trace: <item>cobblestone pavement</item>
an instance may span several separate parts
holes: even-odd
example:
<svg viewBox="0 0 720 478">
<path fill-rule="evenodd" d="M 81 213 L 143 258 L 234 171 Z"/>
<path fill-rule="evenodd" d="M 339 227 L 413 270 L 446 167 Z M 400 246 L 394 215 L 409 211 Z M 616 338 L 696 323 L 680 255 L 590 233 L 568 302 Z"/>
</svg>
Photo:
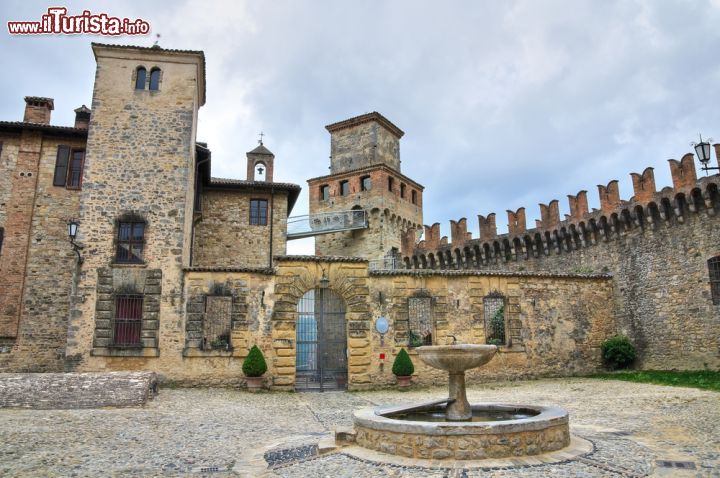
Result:
<svg viewBox="0 0 720 478">
<path fill-rule="evenodd" d="M 414 476 L 433 477 L 524 477 L 709 476 L 720 477 L 720 393 L 623 382 L 582 379 L 557 379 L 469 386 L 468 394 L 471 402 L 487 401 L 560 405 L 570 412 L 572 433 L 594 442 L 595 452 L 565 463 L 522 468 L 446 470 L 401 467 L 361 460 L 339 452 L 319 456 L 317 444 L 337 426 L 350 426 L 353 409 L 374 404 L 397 404 L 445 397 L 446 389 L 439 387 L 402 392 L 391 390 L 355 393 L 251 393 L 226 389 L 161 389 L 158 397 L 144 408 L 80 410 L 0 410 L 0 476 L 163 476 L 196 475 L 213 477 L 236 476 L 326 477 Z M 690 462 L 690 470 L 659 466 L 658 461 Z"/>
</svg>

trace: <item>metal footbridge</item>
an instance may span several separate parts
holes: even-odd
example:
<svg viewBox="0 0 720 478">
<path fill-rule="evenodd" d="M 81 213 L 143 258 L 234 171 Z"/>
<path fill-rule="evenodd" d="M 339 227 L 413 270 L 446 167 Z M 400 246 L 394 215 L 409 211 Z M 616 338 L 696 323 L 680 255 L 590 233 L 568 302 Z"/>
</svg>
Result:
<svg viewBox="0 0 720 478">
<path fill-rule="evenodd" d="M 366 210 L 356 209 L 358 210 L 349 210 L 318 213 L 307 215 L 289 217 L 287 224 L 287 240 L 298 239 L 320 235 L 345 231 L 364 229 L 368 227 L 368 219 Z"/>
</svg>

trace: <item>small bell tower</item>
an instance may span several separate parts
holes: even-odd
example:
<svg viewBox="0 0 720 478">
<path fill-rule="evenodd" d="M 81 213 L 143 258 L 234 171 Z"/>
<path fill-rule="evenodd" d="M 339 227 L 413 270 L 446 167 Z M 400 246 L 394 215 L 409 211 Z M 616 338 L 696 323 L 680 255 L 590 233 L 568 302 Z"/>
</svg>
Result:
<svg viewBox="0 0 720 478">
<path fill-rule="evenodd" d="M 259 145 L 251 151 L 246 153 L 247 159 L 247 181 L 273 182 L 273 172 L 274 154 L 264 146 L 262 138 L 264 134 L 260 133 Z"/>
</svg>

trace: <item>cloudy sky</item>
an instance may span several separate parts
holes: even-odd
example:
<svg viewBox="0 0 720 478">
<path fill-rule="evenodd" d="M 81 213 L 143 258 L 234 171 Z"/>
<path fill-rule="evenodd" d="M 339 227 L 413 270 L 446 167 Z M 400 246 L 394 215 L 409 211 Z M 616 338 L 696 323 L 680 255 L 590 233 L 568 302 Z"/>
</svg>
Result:
<svg viewBox="0 0 720 478">
<path fill-rule="evenodd" d="M 204 50 L 207 60 L 207 104 L 201 109 L 198 140 L 210 143 L 214 176 L 243 178 L 246 152 L 256 146 L 258 132 L 265 132 L 265 143 L 276 155 L 276 180 L 305 184 L 305 179 L 327 173 L 330 139 L 324 125 L 366 112 L 379 111 L 407 133 L 401 142 L 402 172 L 424 185 L 424 223 L 441 222 L 443 234 L 449 235 L 449 220 L 466 217 L 475 238 L 479 234 L 476 215 L 497 212 L 499 233 L 506 231 L 506 210 L 526 206 L 529 227 L 540 213 L 537 204 L 560 199 L 561 215 L 568 212 L 566 195 L 587 189 L 591 208 L 598 207 L 597 186 L 618 178 L 623 199 L 633 196 L 629 174 L 654 166 L 658 189 L 671 184 L 666 160 L 683 156 L 699 133 L 720 139 L 720 1 L 538 1 L 229 1 L 65 2 L 71 13 L 92 12 L 148 20 L 152 35 L 141 37 L 11 37 L 5 32 L 0 38 L 5 74 L 0 77 L 0 119 L 21 120 L 25 94 L 55 97 L 54 124 L 73 124 L 73 108 L 91 102 L 94 65 L 90 41 L 150 46 L 159 32 L 162 47 Z M 38 20 L 48 7 L 59 2 L 5 1 L 0 5 L 1 20 Z M 304 189 L 293 214 L 307 213 L 307 193 Z M 290 253 L 312 251 L 312 244 L 292 243 Z"/>
</svg>

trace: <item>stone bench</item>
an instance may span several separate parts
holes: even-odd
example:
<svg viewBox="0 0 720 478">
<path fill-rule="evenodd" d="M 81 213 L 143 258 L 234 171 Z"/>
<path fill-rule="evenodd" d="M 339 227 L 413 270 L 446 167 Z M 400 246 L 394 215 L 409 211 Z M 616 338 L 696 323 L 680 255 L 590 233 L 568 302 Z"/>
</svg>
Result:
<svg viewBox="0 0 720 478">
<path fill-rule="evenodd" d="M 0 408 L 63 409 L 97 408 L 104 407 L 128 407 L 141 406 L 157 394 L 158 380 L 155 372 L 108 372 L 106 373 L 0 373 Z"/>
</svg>

